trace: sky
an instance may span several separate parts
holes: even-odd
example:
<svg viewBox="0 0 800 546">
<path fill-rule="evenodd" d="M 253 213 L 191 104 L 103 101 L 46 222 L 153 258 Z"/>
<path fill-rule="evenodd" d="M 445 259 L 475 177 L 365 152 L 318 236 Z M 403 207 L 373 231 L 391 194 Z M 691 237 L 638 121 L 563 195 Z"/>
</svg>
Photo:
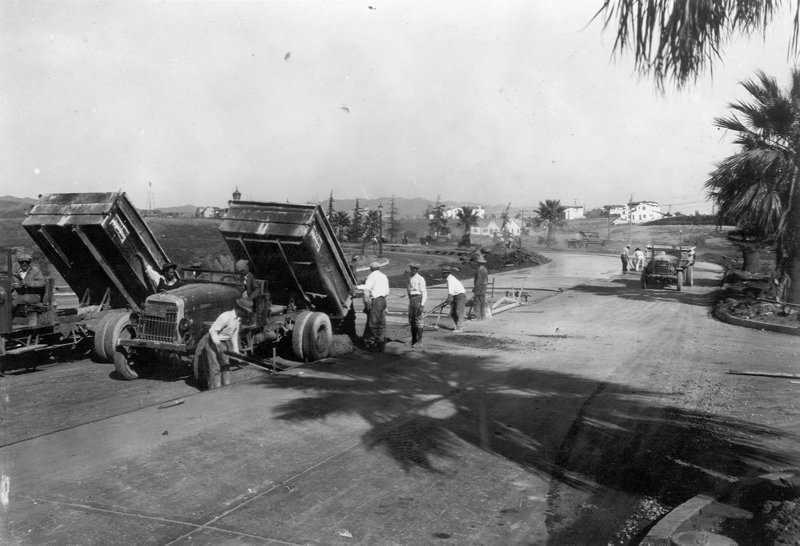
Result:
<svg viewBox="0 0 800 546">
<path fill-rule="evenodd" d="M 735 152 L 732 135 L 714 127 L 713 119 L 727 113 L 728 103 L 748 97 L 739 84 L 762 69 L 787 86 L 793 61 L 786 55 L 791 26 L 788 10 L 763 37 L 732 40 L 714 71 L 683 90 L 657 91 L 652 81 L 638 77 L 630 55 L 612 56 L 615 34 L 591 19 L 602 0 L 505 0 L 501 2 L 466 0 L 117 1 L 5 0 L 0 7 L 0 194 L 27 197 L 56 192 L 125 191 L 137 207 L 224 206 L 236 187 L 250 200 L 312 202 L 328 199 L 399 197 L 527 207 L 549 198 L 592 208 L 635 200 L 654 200 L 673 212 L 711 211 L 703 185 L 716 162 Z"/>
</svg>

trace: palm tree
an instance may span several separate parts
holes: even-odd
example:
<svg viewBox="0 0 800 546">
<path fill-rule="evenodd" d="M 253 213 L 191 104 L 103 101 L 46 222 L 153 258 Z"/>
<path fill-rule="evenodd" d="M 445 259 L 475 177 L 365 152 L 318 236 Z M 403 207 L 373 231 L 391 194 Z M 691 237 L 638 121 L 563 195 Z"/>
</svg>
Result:
<svg viewBox="0 0 800 546">
<path fill-rule="evenodd" d="M 380 216 L 378 210 L 369 210 L 364 220 L 363 229 L 361 255 L 365 254 L 367 242 L 372 241 L 374 238 L 376 241 L 380 231 Z"/>
<path fill-rule="evenodd" d="M 341 211 L 334 211 L 333 215 L 331 218 L 331 223 L 335 230 L 339 239 L 342 240 L 343 236 L 347 229 L 350 225 L 350 218 L 347 212 L 339 210 Z"/>
<path fill-rule="evenodd" d="M 727 40 L 734 35 L 748 36 L 755 32 L 766 32 L 777 11 L 786 5 L 793 6 L 794 24 L 789 46 L 790 52 L 798 50 L 798 29 L 800 25 L 800 0 L 789 2 L 778 0 L 605 0 L 592 19 L 602 19 L 604 28 L 616 25 L 614 52 L 633 51 L 636 69 L 643 75 L 652 75 L 658 87 L 663 88 L 665 80 L 673 80 L 678 88 L 696 79 L 699 74 L 712 68 L 714 62 L 720 60 Z"/>
<path fill-rule="evenodd" d="M 460 246 L 471 246 L 471 228 L 477 225 L 479 219 L 478 214 L 478 208 L 468 205 L 464 205 L 456 211 L 456 216 L 458 224 L 464 228 L 464 234 L 460 242 Z"/>
<path fill-rule="evenodd" d="M 776 242 L 776 268 L 781 277 L 789 277 L 789 290 L 780 295 L 793 303 L 800 303 L 800 193 L 796 189 L 800 166 L 800 68 L 792 71 L 792 87 L 786 92 L 781 90 L 776 79 L 758 71 L 756 79 L 741 83 L 754 99 L 749 103 L 741 101 L 728 105 L 734 113 L 715 120 L 716 126 L 738 133 L 735 141 L 740 147 L 739 152 L 721 161 L 706 183 L 709 194 L 719 205 L 719 224 L 734 223 L 745 233 L 763 239 L 774 237 Z"/>
<path fill-rule="evenodd" d="M 564 208 L 560 203 L 560 200 L 545 200 L 544 202 L 540 202 L 537 210 L 535 211 L 538 216 L 536 220 L 537 225 L 546 229 L 546 245 L 549 247 L 554 246 L 555 242 L 554 234 L 557 228 L 563 225 L 563 221 L 562 215 Z"/>
</svg>

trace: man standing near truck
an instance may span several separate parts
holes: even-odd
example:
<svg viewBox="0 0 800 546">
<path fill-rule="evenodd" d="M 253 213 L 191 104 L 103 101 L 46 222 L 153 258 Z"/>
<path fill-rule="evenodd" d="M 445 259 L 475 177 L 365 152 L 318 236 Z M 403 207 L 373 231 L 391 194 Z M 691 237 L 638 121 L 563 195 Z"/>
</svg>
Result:
<svg viewBox="0 0 800 546">
<path fill-rule="evenodd" d="M 36 267 L 31 265 L 32 259 L 30 255 L 22 253 L 17 257 L 18 265 L 12 275 L 12 305 L 16 315 L 22 315 L 28 318 L 29 325 L 35 325 L 36 319 L 36 312 L 28 313 L 28 304 L 41 304 L 46 283 L 45 279 L 41 271 Z M 29 324 L 33 321 L 34 324 Z"/>
<path fill-rule="evenodd" d="M 462 325 L 466 301 L 466 291 L 463 285 L 453 274 L 453 269 L 448 267 L 443 270 L 447 274 L 446 279 L 448 292 L 447 301 L 451 306 L 450 315 L 454 323 L 453 331 L 458 333 L 463 332 Z"/>
<path fill-rule="evenodd" d="M 628 266 L 630 259 L 630 245 L 626 245 L 623 249 L 620 255 L 621 260 L 622 264 L 622 273 L 628 273 Z"/>
<path fill-rule="evenodd" d="M 426 281 L 419 273 L 420 264 L 416 263 L 409 264 L 410 274 L 407 289 L 409 299 L 408 308 L 408 318 L 411 330 L 411 346 L 413 347 L 422 341 L 424 326 L 423 322 L 424 306 L 427 300 L 427 294 Z"/>
<path fill-rule="evenodd" d="M 475 272 L 473 287 L 474 301 L 474 307 L 477 320 L 482 320 L 486 319 L 486 297 L 488 285 L 488 271 L 485 265 L 487 260 L 480 254 L 476 260 L 478 267 Z"/>
<path fill-rule="evenodd" d="M 386 301 L 390 291 L 388 277 L 380 271 L 380 265 L 377 261 L 370 264 L 371 271 L 364 284 L 359 287 L 364 290 L 364 297 L 367 308 L 367 323 L 363 337 L 365 344 L 369 347 L 374 347 L 377 352 L 384 352 L 385 342 Z"/>
</svg>

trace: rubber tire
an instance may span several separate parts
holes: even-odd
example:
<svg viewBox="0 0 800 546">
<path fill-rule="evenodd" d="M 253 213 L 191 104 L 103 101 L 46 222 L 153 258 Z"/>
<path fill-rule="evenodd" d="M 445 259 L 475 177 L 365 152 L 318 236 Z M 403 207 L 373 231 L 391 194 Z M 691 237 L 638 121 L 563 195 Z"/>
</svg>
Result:
<svg viewBox="0 0 800 546">
<path fill-rule="evenodd" d="M 115 353 L 117 344 L 123 331 L 130 326 L 130 316 L 128 312 L 122 313 L 115 313 L 109 318 L 108 327 L 105 331 L 104 336 L 104 345 L 106 354 L 112 357 Z"/>
<path fill-rule="evenodd" d="M 648 288 L 647 277 L 646 273 L 647 272 L 643 271 L 641 277 L 641 287 L 642 289 L 646 289 Z"/>
<path fill-rule="evenodd" d="M 317 312 L 313 312 L 310 320 L 305 327 L 304 354 L 312 361 L 323 359 L 329 356 L 332 342 L 332 328 L 330 318 L 325 313 Z"/>
<path fill-rule="evenodd" d="M 683 278 L 684 273 L 680 270 L 677 274 L 676 283 L 676 288 L 678 292 L 682 292 Z"/>
<path fill-rule="evenodd" d="M 202 390 L 214 390 L 222 386 L 221 379 L 221 370 L 219 361 L 211 345 L 212 342 L 207 332 L 200 340 L 195 350 L 193 361 L 193 372 L 196 384 Z"/>
<path fill-rule="evenodd" d="M 305 337 L 305 332 L 306 326 L 313 313 L 309 311 L 302 311 L 296 316 L 294 326 L 292 332 L 292 348 L 294 353 L 301 361 L 305 359 L 305 351 L 304 351 L 306 344 Z"/>
<path fill-rule="evenodd" d="M 117 347 L 114 352 L 113 357 L 114 366 L 117 373 L 127 380 L 134 380 L 139 378 L 137 371 L 133 369 L 134 361 L 131 357 L 131 354 L 127 348 Z M 133 329 L 129 326 L 121 331 L 117 339 L 131 339 L 134 333 Z"/>
<path fill-rule="evenodd" d="M 93 347 L 93 354 L 99 362 L 113 362 L 113 353 L 107 353 L 105 347 L 104 338 L 105 340 L 105 333 L 112 317 L 113 313 L 105 313 L 98 321 L 94 332 Z"/>
<path fill-rule="evenodd" d="M 694 286 L 693 279 L 693 266 L 688 266 L 685 271 L 686 271 L 686 285 L 690 287 Z"/>
</svg>

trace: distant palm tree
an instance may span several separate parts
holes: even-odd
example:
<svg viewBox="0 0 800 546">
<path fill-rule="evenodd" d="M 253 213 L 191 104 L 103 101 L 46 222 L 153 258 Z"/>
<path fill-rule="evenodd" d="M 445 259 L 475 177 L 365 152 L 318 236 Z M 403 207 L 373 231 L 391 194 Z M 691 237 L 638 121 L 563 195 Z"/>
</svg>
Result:
<svg viewBox="0 0 800 546">
<path fill-rule="evenodd" d="M 555 239 L 554 234 L 558 227 L 562 226 L 564 222 L 562 215 L 565 208 L 560 204 L 560 200 L 545 200 L 544 202 L 540 202 L 538 208 L 535 212 L 538 216 L 536 220 L 537 225 L 546 229 L 546 243 L 548 247 L 555 245 Z"/>
<path fill-rule="evenodd" d="M 479 219 L 478 214 L 478 208 L 467 205 L 463 205 L 456 212 L 457 223 L 464 228 L 464 234 L 460 243 L 463 246 L 469 246 L 471 243 L 471 229 L 478 224 Z"/>
<path fill-rule="evenodd" d="M 714 120 L 717 126 L 738 133 L 735 143 L 740 145 L 740 151 L 719 163 L 706 184 L 709 194 L 719 205 L 719 224 L 736 224 L 743 232 L 762 238 L 774 237 L 777 245 L 776 268 L 782 277 L 788 277 L 782 296 L 792 303 L 800 303 L 800 192 L 798 187 L 798 172 L 800 165 L 800 70 L 796 69 L 792 71 L 792 88 L 786 93 L 781 90 L 775 79 L 759 71 L 756 79 L 741 83 L 754 99 L 751 103 L 740 101 L 728 105 L 734 112 L 728 116 Z"/>
</svg>

